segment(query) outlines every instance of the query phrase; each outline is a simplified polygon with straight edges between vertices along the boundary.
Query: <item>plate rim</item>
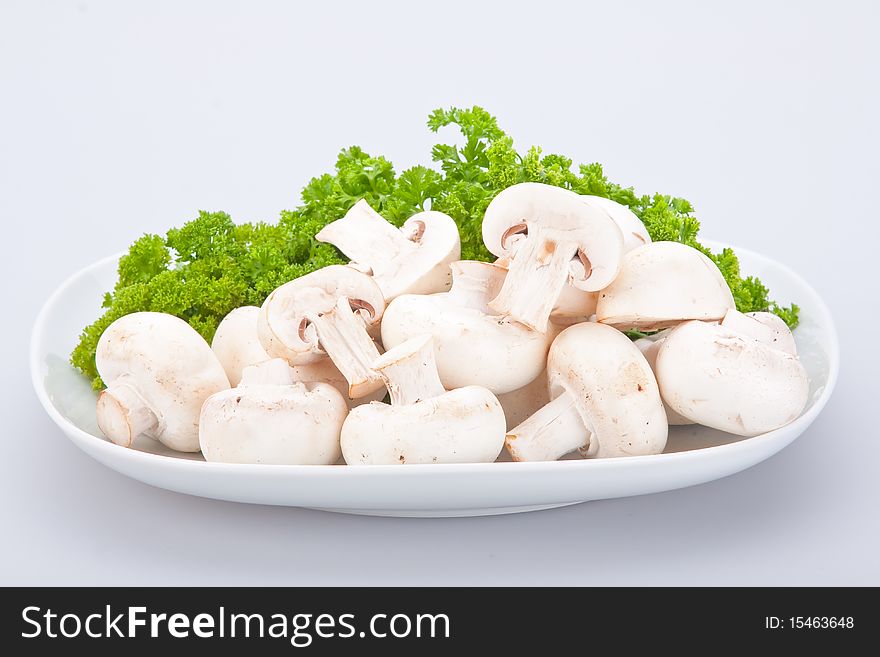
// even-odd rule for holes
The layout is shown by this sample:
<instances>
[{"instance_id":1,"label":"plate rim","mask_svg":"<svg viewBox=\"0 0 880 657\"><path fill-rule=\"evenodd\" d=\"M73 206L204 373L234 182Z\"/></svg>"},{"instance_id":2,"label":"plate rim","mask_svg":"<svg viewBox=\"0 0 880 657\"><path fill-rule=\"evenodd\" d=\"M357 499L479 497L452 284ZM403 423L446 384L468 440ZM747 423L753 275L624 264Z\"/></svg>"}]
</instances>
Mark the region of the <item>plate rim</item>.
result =
<instances>
[{"instance_id":1,"label":"plate rim","mask_svg":"<svg viewBox=\"0 0 880 657\"><path fill-rule=\"evenodd\" d=\"M590 470L622 467L641 468L653 463L697 461L727 452L750 451L758 443L772 444L779 436L792 435L791 442L807 428L824 408L836 387L840 366L840 351L838 335L831 312L821 296L802 276L785 264L753 250L713 240L704 240L704 244L713 248L731 248L738 254L747 254L750 259L769 261L806 290L826 326L829 346L828 361L828 377L819 397L810 408L793 422L773 431L725 444L677 452L610 459L585 459L530 462L508 462L441 464L373 465L357 467L334 465L292 465L217 463L146 452L117 445L87 432L63 417L53 404L42 381L39 347L44 341L47 317L68 289L92 271L120 258L123 252L104 257L81 268L67 277L47 298L34 321L29 348L31 383L44 410L68 438L81 449L90 448L115 459L122 459L135 464L201 471L208 470L232 474L251 474L256 471L271 475L286 474L299 477L328 476L332 477L351 476L383 477L393 472L395 477L424 476L428 473L439 476L477 472L517 473L544 472L565 468L574 469L586 468Z\"/></svg>"}]
</instances>

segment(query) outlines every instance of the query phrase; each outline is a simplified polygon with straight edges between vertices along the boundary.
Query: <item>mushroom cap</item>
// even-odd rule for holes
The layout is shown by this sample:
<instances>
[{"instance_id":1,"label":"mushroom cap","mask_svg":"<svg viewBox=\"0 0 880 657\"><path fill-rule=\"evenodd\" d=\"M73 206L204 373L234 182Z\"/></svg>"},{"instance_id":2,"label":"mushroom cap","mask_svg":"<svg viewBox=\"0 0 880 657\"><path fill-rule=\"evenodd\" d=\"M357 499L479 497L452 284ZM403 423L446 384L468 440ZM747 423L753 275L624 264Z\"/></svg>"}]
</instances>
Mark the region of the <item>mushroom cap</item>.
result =
<instances>
[{"instance_id":1,"label":"mushroom cap","mask_svg":"<svg viewBox=\"0 0 880 657\"><path fill-rule=\"evenodd\" d=\"M342 218L323 227L316 235L317 240L333 244L359 266L368 268L388 302L403 293L426 294L448 290L451 283L449 264L460 258L460 239L457 226L453 219L444 213L435 211L424 211L411 216L399 230L384 219L362 198Z\"/></svg>"},{"instance_id":2,"label":"mushroom cap","mask_svg":"<svg viewBox=\"0 0 880 657\"><path fill-rule=\"evenodd\" d=\"M495 461L503 448L506 424L503 409L495 396L484 387L466 386L425 401L396 407L378 402L362 405L352 410L342 427L341 446L344 459L350 465L383 464L480 463Z\"/></svg>"},{"instance_id":3,"label":"mushroom cap","mask_svg":"<svg viewBox=\"0 0 880 657\"><path fill-rule=\"evenodd\" d=\"M598 322L623 330L631 329L652 330L670 327L691 319L714 321L720 320L730 308L736 307L730 289L717 266L700 251L679 242L652 242L634 249L624 255L620 273L610 285L600 292L596 311Z\"/></svg>"},{"instance_id":4,"label":"mushroom cap","mask_svg":"<svg viewBox=\"0 0 880 657\"><path fill-rule=\"evenodd\" d=\"M623 237L618 226L605 210L569 190L540 183L527 182L514 185L502 190L487 206L482 225L483 241L489 251L498 257L509 254L511 232L523 224L530 232L542 228L547 239L575 242L590 264L585 280L575 286L587 291L604 289L618 274L623 252Z\"/></svg>"},{"instance_id":5,"label":"mushroom cap","mask_svg":"<svg viewBox=\"0 0 880 657\"><path fill-rule=\"evenodd\" d=\"M692 321L673 329L663 342L657 357L657 375L665 401L677 412L697 423L742 436L754 436L784 426L798 417L808 401L809 383L807 374L797 357L716 324Z\"/></svg>"},{"instance_id":6,"label":"mushroom cap","mask_svg":"<svg viewBox=\"0 0 880 657\"><path fill-rule=\"evenodd\" d=\"M258 333L261 344L271 358L285 358L292 365L312 363L323 359L326 355L315 340L306 338L307 313L327 313L333 310L339 298L348 298L352 303L352 308L357 308L368 329L380 322L385 308L384 298L378 286L370 276L344 265L331 265L302 276L281 286L272 292L263 303L258 320Z\"/></svg>"},{"instance_id":7,"label":"mushroom cap","mask_svg":"<svg viewBox=\"0 0 880 657\"><path fill-rule=\"evenodd\" d=\"M432 295L401 295L388 305L382 324L382 342L386 349L391 349L421 334L433 335L435 357L440 378L447 390L470 385L482 386L495 393L509 392L528 384L538 376L544 368L548 350L553 338L553 333L542 334L514 321L485 314L476 308L459 306L451 300L448 293Z\"/></svg>"},{"instance_id":8,"label":"mushroom cap","mask_svg":"<svg viewBox=\"0 0 880 657\"><path fill-rule=\"evenodd\" d=\"M339 436L348 408L341 394L333 386L318 383L308 389L302 384L281 385L273 384L246 385L214 394L206 400L200 415L200 445L206 460L213 462L263 464L319 465L336 463L340 457Z\"/></svg>"},{"instance_id":9,"label":"mushroom cap","mask_svg":"<svg viewBox=\"0 0 880 657\"><path fill-rule=\"evenodd\" d=\"M232 386L237 386L241 380L242 371L247 367L271 359L260 342L257 327L260 308L256 306L243 306L233 310L220 322L211 344L212 349L222 365Z\"/></svg>"},{"instance_id":10,"label":"mushroom cap","mask_svg":"<svg viewBox=\"0 0 880 657\"><path fill-rule=\"evenodd\" d=\"M734 309L729 309L720 325L736 333L750 337L769 346L786 352L792 355L797 355L797 349L793 334L784 321L778 316L769 312L753 312L744 314Z\"/></svg>"},{"instance_id":11,"label":"mushroom cap","mask_svg":"<svg viewBox=\"0 0 880 657\"><path fill-rule=\"evenodd\" d=\"M203 403L210 395L229 388L229 382L222 366L204 338L183 320L169 314L150 312L138 312L121 317L108 326L99 340L96 352L96 368L108 388L98 400L98 424L110 439L121 444L130 444L136 435L122 436L117 433L131 425L120 414L125 411L114 399L113 388L120 383L131 387L155 415L158 421L154 429L147 433L172 449L188 452L198 452L198 418Z\"/></svg>"},{"instance_id":12,"label":"mushroom cap","mask_svg":"<svg viewBox=\"0 0 880 657\"><path fill-rule=\"evenodd\" d=\"M588 453L597 457L624 456L661 453L666 445L668 426L658 385L650 366L640 350L622 333L610 327L595 323L580 323L562 331L551 346L547 368L551 400L566 392L573 399L586 429L592 434Z\"/></svg>"},{"instance_id":13,"label":"mushroom cap","mask_svg":"<svg viewBox=\"0 0 880 657\"><path fill-rule=\"evenodd\" d=\"M604 197L589 195L581 195L587 202L598 207L608 213L621 230L624 242L623 247L625 252L651 242L651 237L641 220L626 206Z\"/></svg>"},{"instance_id":14,"label":"mushroom cap","mask_svg":"<svg viewBox=\"0 0 880 657\"><path fill-rule=\"evenodd\" d=\"M641 338L633 342L640 350L645 357L654 372L656 379L656 359L664 338L657 339L653 338ZM669 426L689 425L694 424L691 420L681 415L668 406L664 400L664 408ZM661 390L661 400L662 398L662 388Z\"/></svg>"}]
</instances>

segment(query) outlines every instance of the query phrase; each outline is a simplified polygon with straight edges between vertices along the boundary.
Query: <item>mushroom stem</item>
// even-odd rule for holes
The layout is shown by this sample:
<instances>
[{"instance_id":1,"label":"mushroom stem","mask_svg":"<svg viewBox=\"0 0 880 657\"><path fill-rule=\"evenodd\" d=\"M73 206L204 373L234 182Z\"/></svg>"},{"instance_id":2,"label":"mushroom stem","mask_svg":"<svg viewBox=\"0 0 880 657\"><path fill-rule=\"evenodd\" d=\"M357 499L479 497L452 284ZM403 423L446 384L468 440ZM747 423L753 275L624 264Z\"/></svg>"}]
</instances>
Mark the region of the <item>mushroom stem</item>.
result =
<instances>
[{"instance_id":1,"label":"mushroom stem","mask_svg":"<svg viewBox=\"0 0 880 657\"><path fill-rule=\"evenodd\" d=\"M373 368L382 378L390 394L392 406L404 406L443 395L446 391L440 380L434 355L433 338L429 335L421 335L406 341L386 353L373 363Z\"/></svg>"},{"instance_id":2,"label":"mushroom stem","mask_svg":"<svg viewBox=\"0 0 880 657\"><path fill-rule=\"evenodd\" d=\"M370 366L380 355L376 345L367 333L366 325L362 317L354 311L348 298L342 296L331 311L324 313L312 313L305 315L316 331L321 346L348 382L350 398L357 398L367 395L382 387L383 383L382 379Z\"/></svg>"},{"instance_id":3,"label":"mushroom stem","mask_svg":"<svg viewBox=\"0 0 880 657\"><path fill-rule=\"evenodd\" d=\"M131 446L135 438L145 432L153 432L158 426L158 417L135 387L125 382L121 376L100 394L97 404L97 421L102 432L115 444L127 447Z\"/></svg>"},{"instance_id":4,"label":"mushroom stem","mask_svg":"<svg viewBox=\"0 0 880 657\"><path fill-rule=\"evenodd\" d=\"M505 442L514 461L547 461L556 460L565 455L576 450L587 450L590 442L590 434L577 410L574 400L568 392L563 392L560 396L551 401L519 425L507 433Z\"/></svg>"},{"instance_id":5,"label":"mushroom stem","mask_svg":"<svg viewBox=\"0 0 880 657\"><path fill-rule=\"evenodd\" d=\"M458 261L450 265L452 273L452 286L448 293L448 298L454 303L459 306L478 310L484 314L492 314L487 303L497 295L502 287L506 272L504 268L495 264L476 261Z\"/></svg>"},{"instance_id":6,"label":"mushroom stem","mask_svg":"<svg viewBox=\"0 0 880 657\"><path fill-rule=\"evenodd\" d=\"M352 262L368 267L372 270L376 265L386 261L391 254L400 254L416 248L416 243L421 235L418 230L408 231L414 239L409 239L404 232L396 228L375 211L365 200L361 199L348 211L344 217L324 227L316 236L319 241L330 242L348 256Z\"/></svg>"},{"instance_id":7,"label":"mushroom stem","mask_svg":"<svg viewBox=\"0 0 880 657\"><path fill-rule=\"evenodd\" d=\"M569 264L579 249L576 241L557 241L547 236L547 231L539 229L530 233L522 242L511 261L509 270L499 293L488 305L494 311L501 315L508 316L541 333L546 332L550 315L569 277Z\"/></svg>"}]
</instances>

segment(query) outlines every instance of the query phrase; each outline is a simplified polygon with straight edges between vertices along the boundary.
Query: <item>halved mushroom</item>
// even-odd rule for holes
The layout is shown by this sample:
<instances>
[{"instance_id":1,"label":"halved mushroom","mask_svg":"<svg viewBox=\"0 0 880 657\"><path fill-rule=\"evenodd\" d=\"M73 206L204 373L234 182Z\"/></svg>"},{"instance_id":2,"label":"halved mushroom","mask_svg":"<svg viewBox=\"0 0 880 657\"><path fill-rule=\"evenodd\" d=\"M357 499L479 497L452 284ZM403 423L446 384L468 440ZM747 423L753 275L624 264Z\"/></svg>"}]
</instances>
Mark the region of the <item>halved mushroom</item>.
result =
<instances>
[{"instance_id":1,"label":"halved mushroom","mask_svg":"<svg viewBox=\"0 0 880 657\"><path fill-rule=\"evenodd\" d=\"M490 252L497 256L510 255L510 271L497 297L491 301L490 307L499 314L510 317L538 331L546 331L549 317L567 282L581 290L589 292L604 289L618 275L623 251L623 239L620 229L607 212L569 190L539 183L521 183L507 188L499 193L487 207L482 226L483 241Z\"/></svg>"},{"instance_id":2,"label":"halved mushroom","mask_svg":"<svg viewBox=\"0 0 880 657\"><path fill-rule=\"evenodd\" d=\"M607 212L621 230L624 242L623 247L625 252L651 242L651 237L641 220L626 206L604 197L589 195L581 195L587 202Z\"/></svg>"},{"instance_id":3,"label":"halved mushroom","mask_svg":"<svg viewBox=\"0 0 880 657\"><path fill-rule=\"evenodd\" d=\"M667 330L656 336L649 338L641 338L634 341L634 343L640 350L645 357L656 377L656 360L663 341L668 332ZM681 415L668 406L664 400L664 408L668 423L671 426L689 425L694 424L691 420ZM662 387L661 389L661 399L662 397Z\"/></svg>"},{"instance_id":4,"label":"halved mushroom","mask_svg":"<svg viewBox=\"0 0 880 657\"><path fill-rule=\"evenodd\" d=\"M380 323L385 304L383 295L372 278L347 266L333 265L321 269L284 284L269 295L261 309L258 322L258 332L261 343L269 356L284 358L292 365L301 365L318 362L329 356L349 384L348 396L353 398L363 397L382 388L382 378L370 369L370 365L380 354L368 331L368 327Z\"/></svg>"},{"instance_id":5,"label":"halved mushroom","mask_svg":"<svg viewBox=\"0 0 880 657\"><path fill-rule=\"evenodd\" d=\"M107 438L119 445L130 447L138 435L145 434L178 451L199 452L198 419L202 404L210 395L229 388L229 382L222 366L205 340L183 320L168 314L151 312L138 312L121 317L108 326L98 342L96 354L97 370L107 387L99 396L96 409L98 426Z\"/></svg>"},{"instance_id":6,"label":"halved mushroom","mask_svg":"<svg viewBox=\"0 0 880 657\"><path fill-rule=\"evenodd\" d=\"M649 365L640 351L623 333L602 324L582 323L566 328L556 339L550 349L547 368L552 401L507 434L506 443L508 450L515 461L538 461L555 460L575 450L592 457L611 457L661 453L666 444L668 425L656 380Z\"/></svg>"},{"instance_id":7,"label":"halved mushroom","mask_svg":"<svg viewBox=\"0 0 880 657\"><path fill-rule=\"evenodd\" d=\"M487 389L477 386L468 386L447 392L440 381L434 359L434 351L430 335L421 335L388 351L373 364L373 368L380 373L391 395L391 405L378 402L362 405L352 410L342 427L341 446L346 463L353 465L376 464L412 464L492 462L497 458L504 444L505 423L504 412L496 397Z\"/></svg>"},{"instance_id":8,"label":"halved mushroom","mask_svg":"<svg viewBox=\"0 0 880 657\"><path fill-rule=\"evenodd\" d=\"M581 290L570 285L565 285L551 311L550 322L562 327L589 320L595 313L599 292L589 292ZM495 260L494 264L508 271L511 261L510 256L503 256ZM494 314L494 311L486 310L490 314Z\"/></svg>"},{"instance_id":9,"label":"halved mushroom","mask_svg":"<svg viewBox=\"0 0 880 657\"><path fill-rule=\"evenodd\" d=\"M451 284L449 265L460 258L460 237L454 220L444 213L433 211L420 212L410 217L399 230L376 212L365 200L361 199L347 213L344 217L325 226L315 235L318 241L331 243L351 259L353 265L373 275L387 302L402 294L428 294L448 290Z\"/></svg>"},{"instance_id":10,"label":"halved mushroom","mask_svg":"<svg viewBox=\"0 0 880 657\"><path fill-rule=\"evenodd\" d=\"M226 371L231 383L236 386L240 381L244 368L268 361L270 357L261 344L258 333L259 307L246 306L231 311L219 325L212 344L212 348ZM383 386L376 391L358 399L348 397L349 383L335 365L328 357L316 362L290 366L290 370L295 382L308 383L326 383L337 389L344 397L349 407L370 401L382 399L386 393Z\"/></svg>"},{"instance_id":11,"label":"halved mushroom","mask_svg":"<svg viewBox=\"0 0 880 657\"><path fill-rule=\"evenodd\" d=\"M528 384L538 376L545 366L547 352L554 334L553 330L543 333L531 329L511 319L496 316L487 305L502 286L506 272L502 267L489 263L460 260L452 265L453 285L449 292L430 295L402 295L390 303L385 312L382 324L382 343L389 350L419 335L428 334L432 335L440 381L449 389L472 385L482 386L497 394L509 392Z\"/></svg>"},{"instance_id":12,"label":"halved mushroom","mask_svg":"<svg viewBox=\"0 0 880 657\"><path fill-rule=\"evenodd\" d=\"M348 409L342 395L332 386L321 383L307 385L294 381L290 366L282 359L273 359L245 369L239 386L213 395L206 400L200 414L199 437L202 452L207 461L233 463L311 465L336 463L340 455L339 437Z\"/></svg>"},{"instance_id":13,"label":"halved mushroom","mask_svg":"<svg viewBox=\"0 0 880 657\"><path fill-rule=\"evenodd\" d=\"M729 327L691 320L673 329L663 342L656 360L657 375L664 399L673 410L697 423L742 436L753 436L782 427L797 418L805 407L809 392L809 380L806 372L796 356L784 350L771 347L749 335L732 331Z\"/></svg>"},{"instance_id":14,"label":"halved mushroom","mask_svg":"<svg viewBox=\"0 0 880 657\"><path fill-rule=\"evenodd\" d=\"M634 329L648 331L671 327L692 319L719 321L730 308L736 308L730 289L717 266L701 252L691 247L675 242L655 242L634 249L624 255L620 273L611 284L600 292L596 312L598 322L623 330Z\"/></svg>"}]
</instances>

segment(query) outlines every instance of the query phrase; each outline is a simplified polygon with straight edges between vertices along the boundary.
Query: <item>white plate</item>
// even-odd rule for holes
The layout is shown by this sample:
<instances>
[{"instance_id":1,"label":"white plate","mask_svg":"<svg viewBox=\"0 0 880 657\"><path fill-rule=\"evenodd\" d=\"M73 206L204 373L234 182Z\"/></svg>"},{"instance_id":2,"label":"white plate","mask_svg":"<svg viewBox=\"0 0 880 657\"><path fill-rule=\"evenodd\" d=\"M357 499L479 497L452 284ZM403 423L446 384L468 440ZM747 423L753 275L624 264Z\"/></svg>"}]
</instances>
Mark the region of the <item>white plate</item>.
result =
<instances>
[{"instance_id":1,"label":"white plate","mask_svg":"<svg viewBox=\"0 0 880 657\"><path fill-rule=\"evenodd\" d=\"M120 447L103 439L95 420L95 395L87 381L68 364L68 356L82 328L99 315L102 296L115 283L117 256L104 259L73 275L51 296L38 317L31 342L32 380L41 403L54 421L74 443L93 458L119 472L146 483L181 493L240 502L307 507L341 512L396 516L465 516L509 513L562 506L592 500L654 493L698 484L733 474L766 459L788 445L813 422L829 398L837 378L839 363L838 343L830 313L815 291L793 271L759 254L737 248L744 272L760 277L778 300L793 300L801 306L801 324L795 333L801 359L811 378L811 398L801 418L779 430L747 439L699 426L671 428L666 454L601 460L570 459L557 462L386 466L287 466L205 463L199 455L178 454L147 438L140 438L133 448Z\"/></svg>"}]
</instances>

